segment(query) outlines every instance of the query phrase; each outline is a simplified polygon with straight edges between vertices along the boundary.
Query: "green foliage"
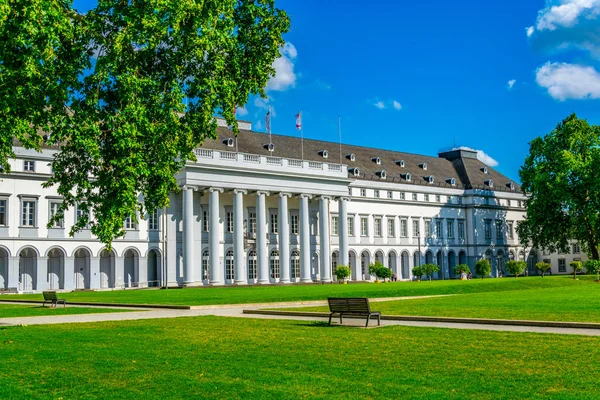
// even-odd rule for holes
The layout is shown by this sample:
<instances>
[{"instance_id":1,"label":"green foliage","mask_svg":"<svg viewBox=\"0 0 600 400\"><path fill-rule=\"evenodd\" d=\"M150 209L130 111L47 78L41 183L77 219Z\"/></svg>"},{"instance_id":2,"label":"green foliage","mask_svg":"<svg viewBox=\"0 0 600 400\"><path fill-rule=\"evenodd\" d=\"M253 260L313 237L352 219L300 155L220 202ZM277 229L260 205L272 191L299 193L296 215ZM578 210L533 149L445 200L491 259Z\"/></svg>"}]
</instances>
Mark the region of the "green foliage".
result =
<instances>
[{"instance_id":1,"label":"green foliage","mask_svg":"<svg viewBox=\"0 0 600 400\"><path fill-rule=\"evenodd\" d=\"M583 263L580 261L573 261L569 263L569 265L573 270L573 274L574 274L573 278L576 279L576 276L577 272L581 272L583 269Z\"/></svg>"},{"instance_id":2,"label":"green foliage","mask_svg":"<svg viewBox=\"0 0 600 400\"><path fill-rule=\"evenodd\" d=\"M491 275L491 267L489 261L486 259L481 259L476 262L475 268L476 274L480 276L482 279L487 276Z\"/></svg>"},{"instance_id":3,"label":"green foliage","mask_svg":"<svg viewBox=\"0 0 600 400\"><path fill-rule=\"evenodd\" d=\"M379 279L384 279L387 277L392 277L391 276L391 270L378 261L374 263L369 264L369 266L368 271L370 275L374 275L375 276ZM388 275L388 270L389 272L389 276Z\"/></svg>"},{"instance_id":4,"label":"green foliage","mask_svg":"<svg viewBox=\"0 0 600 400\"><path fill-rule=\"evenodd\" d=\"M236 106L245 104L250 95L265 96L264 88L274 72L272 65L284 43L282 35L289 30L289 20L285 12L276 8L273 0L166 0L142 1L102 0L86 14L79 14L71 8L71 1L13 0L0 6L0 164L6 168L13 137L32 148L40 148L39 129L52 132L47 145L61 146L53 165L54 174L44 186L55 186L63 199L60 210L49 225L63 218L64 212L77 204L84 213L70 233L89 226L98 239L109 246L113 239L124 234L123 221L130 215L134 220L169 204L169 195L179 190L175 176L188 160L195 160L194 150L204 139L216 137L215 113L222 115L237 134L234 111Z\"/></svg>"},{"instance_id":5,"label":"green foliage","mask_svg":"<svg viewBox=\"0 0 600 400\"><path fill-rule=\"evenodd\" d=\"M509 260L506 264L507 271L511 274L515 276L516 279L519 275L523 274L527 267L527 263L524 261Z\"/></svg>"},{"instance_id":6,"label":"green foliage","mask_svg":"<svg viewBox=\"0 0 600 400\"><path fill-rule=\"evenodd\" d=\"M524 193L528 196L526 218L518 224L517 230L521 243L530 243L536 248L543 248L552 251L567 251L571 240L578 240L593 259L599 259L598 245L600 240L600 181L597 177L597 172L600 168L600 126L590 125L584 120L573 114L564 120L551 132L543 138L536 138L530 142L530 152L519 172Z\"/></svg>"},{"instance_id":7,"label":"green foliage","mask_svg":"<svg viewBox=\"0 0 600 400\"><path fill-rule=\"evenodd\" d=\"M420 280L421 280L423 275L425 275L425 273L422 266L417 265L412 268L412 272L413 276L417 277L419 281Z\"/></svg>"},{"instance_id":8,"label":"green foliage","mask_svg":"<svg viewBox=\"0 0 600 400\"><path fill-rule=\"evenodd\" d=\"M338 280L339 281L343 281L347 278L351 276L351 271L349 267L345 265L338 265L335 270L334 272Z\"/></svg>"},{"instance_id":9,"label":"green foliage","mask_svg":"<svg viewBox=\"0 0 600 400\"><path fill-rule=\"evenodd\" d=\"M464 272L466 274L470 273L470 269L468 265L466 264L459 264L455 266L453 270L456 275L459 275Z\"/></svg>"},{"instance_id":10,"label":"green foliage","mask_svg":"<svg viewBox=\"0 0 600 400\"><path fill-rule=\"evenodd\" d=\"M545 273L552 268L550 263L543 262L539 262L535 264L536 268L536 269L542 273L542 277L544 277Z\"/></svg>"},{"instance_id":11,"label":"green foliage","mask_svg":"<svg viewBox=\"0 0 600 400\"><path fill-rule=\"evenodd\" d=\"M432 280L432 277L434 273L439 271L440 269L438 265L430 263L426 264L425 264L422 266L424 274L428 275L430 280Z\"/></svg>"},{"instance_id":12,"label":"green foliage","mask_svg":"<svg viewBox=\"0 0 600 400\"><path fill-rule=\"evenodd\" d=\"M379 277L384 279L390 279L392 276L392 270L388 268L385 267L379 270L380 273Z\"/></svg>"},{"instance_id":13,"label":"green foliage","mask_svg":"<svg viewBox=\"0 0 600 400\"><path fill-rule=\"evenodd\" d=\"M598 280L600 280L600 261L598 260L587 260L584 264L584 268L585 268L588 274L593 275L591 274L596 274L597 281Z\"/></svg>"}]
</instances>

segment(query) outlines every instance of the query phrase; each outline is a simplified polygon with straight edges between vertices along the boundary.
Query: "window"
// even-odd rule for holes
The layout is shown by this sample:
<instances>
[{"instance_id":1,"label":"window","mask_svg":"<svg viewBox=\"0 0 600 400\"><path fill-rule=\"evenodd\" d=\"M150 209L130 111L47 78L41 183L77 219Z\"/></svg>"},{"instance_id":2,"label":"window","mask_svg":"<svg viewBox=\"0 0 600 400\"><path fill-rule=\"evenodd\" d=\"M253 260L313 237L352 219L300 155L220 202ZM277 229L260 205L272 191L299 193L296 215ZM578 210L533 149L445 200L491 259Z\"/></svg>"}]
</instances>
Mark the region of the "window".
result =
<instances>
[{"instance_id":1,"label":"window","mask_svg":"<svg viewBox=\"0 0 600 400\"><path fill-rule=\"evenodd\" d=\"M429 202L429 194L425 194L424 197L424 201Z\"/></svg>"},{"instance_id":2,"label":"window","mask_svg":"<svg viewBox=\"0 0 600 400\"><path fill-rule=\"evenodd\" d=\"M507 224L507 230L508 238L512 240L513 238L514 240L514 223L511 221L510 220Z\"/></svg>"},{"instance_id":3,"label":"window","mask_svg":"<svg viewBox=\"0 0 600 400\"><path fill-rule=\"evenodd\" d=\"M337 216L332 216L331 225L331 234L334 235L338 235L338 225L339 217Z\"/></svg>"},{"instance_id":4,"label":"window","mask_svg":"<svg viewBox=\"0 0 600 400\"><path fill-rule=\"evenodd\" d=\"M255 250L251 250L248 254L248 280L252 280L256 279L257 275L257 255Z\"/></svg>"},{"instance_id":5,"label":"window","mask_svg":"<svg viewBox=\"0 0 600 400\"><path fill-rule=\"evenodd\" d=\"M207 281L210 279L209 270L209 251L205 250L202 255L202 279Z\"/></svg>"},{"instance_id":6,"label":"window","mask_svg":"<svg viewBox=\"0 0 600 400\"><path fill-rule=\"evenodd\" d=\"M291 254L291 278L300 278L300 254L298 250L293 250Z\"/></svg>"},{"instance_id":7,"label":"window","mask_svg":"<svg viewBox=\"0 0 600 400\"><path fill-rule=\"evenodd\" d=\"M448 219L447 221L446 219L447 225L447 238L450 239L454 239L454 220L450 219Z\"/></svg>"},{"instance_id":8,"label":"window","mask_svg":"<svg viewBox=\"0 0 600 400\"><path fill-rule=\"evenodd\" d=\"M257 215L256 217L256 212L252 211L248 211L248 220L247 229L249 234L255 234L256 232L256 221Z\"/></svg>"},{"instance_id":9,"label":"window","mask_svg":"<svg viewBox=\"0 0 600 400\"><path fill-rule=\"evenodd\" d=\"M400 197L401 200L405 200L405 193L403 192L401 192L399 193Z\"/></svg>"},{"instance_id":10,"label":"window","mask_svg":"<svg viewBox=\"0 0 600 400\"><path fill-rule=\"evenodd\" d=\"M231 249L227 251L225 258L225 278L228 280L233 280L234 278L234 257L233 252Z\"/></svg>"},{"instance_id":11,"label":"window","mask_svg":"<svg viewBox=\"0 0 600 400\"><path fill-rule=\"evenodd\" d=\"M0 199L0 226L7 226L7 200L5 199Z\"/></svg>"},{"instance_id":12,"label":"window","mask_svg":"<svg viewBox=\"0 0 600 400\"><path fill-rule=\"evenodd\" d=\"M431 221L429 220L425 220L425 234L427 238L431 238Z\"/></svg>"},{"instance_id":13,"label":"window","mask_svg":"<svg viewBox=\"0 0 600 400\"><path fill-rule=\"evenodd\" d=\"M36 223L36 202L32 200L26 200L22 202L22 221L21 225L27 227L35 227Z\"/></svg>"},{"instance_id":14,"label":"window","mask_svg":"<svg viewBox=\"0 0 600 400\"><path fill-rule=\"evenodd\" d=\"M394 238L395 236L395 222L394 218L390 218L387 220L388 236L390 238Z\"/></svg>"},{"instance_id":15,"label":"window","mask_svg":"<svg viewBox=\"0 0 600 400\"><path fill-rule=\"evenodd\" d=\"M354 236L354 228L353 224L354 220L354 217L349 217L347 218L348 232L348 236Z\"/></svg>"},{"instance_id":16,"label":"window","mask_svg":"<svg viewBox=\"0 0 600 400\"><path fill-rule=\"evenodd\" d=\"M124 223L124 229L127 230L135 230L136 228L135 223L130 215L126 217Z\"/></svg>"},{"instance_id":17,"label":"window","mask_svg":"<svg viewBox=\"0 0 600 400\"><path fill-rule=\"evenodd\" d=\"M334 252L331 257L331 268L332 276L336 275L335 274L335 269L337 268L338 262L338 253L336 252Z\"/></svg>"},{"instance_id":18,"label":"window","mask_svg":"<svg viewBox=\"0 0 600 400\"><path fill-rule=\"evenodd\" d=\"M360 189L360 194L362 197L366 197L366 189Z\"/></svg>"},{"instance_id":19,"label":"window","mask_svg":"<svg viewBox=\"0 0 600 400\"><path fill-rule=\"evenodd\" d=\"M49 203L49 220L53 218L56 214L57 215L61 204L62 203L54 201ZM61 219L53 224L51 228L63 228L64 226L64 221Z\"/></svg>"},{"instance_id":20,"label":"window","mask_svg":"<svg viewBox=\"0 0 600 400\"><path fill-rule=\"evenodd\" d=\"M392 191L388 191L387 194L387 198L389 199L393 199L393 193Z\"/></svg>"},{"instance_id":21,"label":"window","mask_svg":"<svg viewBox=\"0 0 600 400\"><path fill-rule=\"evenodd\" d=\"M29 172L35 172L35 162L26 160L25 162L24 160L24 171Z\"/></svg>"},{"instance_id":22,"label":"window","mask_svg":"<svg viewBox=\"0 0 600 400\"><path fill-rule=\"evenodd\" d=\"M579 243L573 243L572 248L573 255L574 254L580 254L581 252L580 246Z\"/></svg>"},{"instance_id":23,"label":"window","mask_svg":"<svg viewBox=\"0 0 600 400\"><path fill-rule=\"evenodd\" d=\"M484 229L485 239L487 240L491 240L491 221L489 220L485 220L484 223Z\"/></svg>"},{"instance_id":24,"label":"window","mask_svg":"<svg viewBox=\"0 0 600 400\"><path fill-rule=\"evenodd\" d=\"M413 220L413 237L420 237L420 233L419 222L418 220Z\"/></svg>"},{"instance_id":25,"label":"window","mask_svg":"<svg viewBox=\"0 0 600 400\"><path fill-rule=\"evenodd\" d=\"M404 237L408 237L407 228L407 220L405 219L401 219L400 222L400 236L406 238Z\"/></svg>"},{"instance_id":26,"label":"window","mask_svg":"<svg viewBox=\"0 0 600 400\"><path fill-rule=\"evenodd\" d=\"M77 224L80 219L86 217L86 211L80 204L76 204L75 217L75 224ZM89 219L89 213L87 213L88 221Z\"/></svg>"},{"instance_id":27,"label":"window","mask_svg":"<svg viewBox=\"0 0 600 400\"><path fill-rule=\"evenodd\" d=\"M278 232L278 217L277 213L271 213L270 216L270 233L273 234L277 234Z\"/></svg>"},{"instance_id":28,"label":"window","mask_svg":"<svg viewBox=\"0 0 600 400\"><path fill-rule=\"evenodd\" d=\"M440 195L436 195L436 202L440 203L441 201L441 197Z\"/></svg>"},{"instance_id":29,"label":"window","mask_svg":"<svg viewBox=\"0 0 600 400\"><path fill-rule=\"evenodd\" d=\"M465 238L465 233L464 222L463 220L459 220L457 224L458 233L458 237L460 240L464 240Z\"/></svg>"},{"instance_id":30,"label":"window","mask_svg":"<svg viewBox=\"0 0 600 400\"><path fill-rule=\"evenodd\" d=\"M205 232L209 232L209 214L208 210L204 210L203 213L203 231Z\"/></svg>"},{"instance_id":31,"label":"window","mask_svg":"<svg viewBox=\"0 0 600 400\"><path fill-rule=\"evenodd\" d=\"M381 218L375 218L374 221L374 235L377 237L381 237L382 235L382 222Z\"/></svg>"},{"instance_id":32,"label":"window","mask_svg":"<svg viewBox=\"0 0 600 400\"><path fill-rule=\"evenodd\" d=\"M566 259L562 258L560 259L558 259L558 272L561 273L565 273L566 271Z\"/></svg>"},{"instance_id":33,"label":"window","mask_svg":"<svg viewBox=\"0 0 600 400\"><path fill-rule=\"evenodd\" d=\"M276 279L280 278L280 272L279 255L279 251L274 249L271 253L270 258L270 268L271 278Z\"/></svg>"},{"instance_id":34,"label":"window","mask_svg":"<svg viewBox=\"0 0 600 400\"><path fill-rule=\"evenodd\" d=\"M291 214L290 218L291 226L291 233L294 234L298 234L299 232L299 215L294 213L295 214Z\"/></svg>"},{"instance_id":35,"label":"window","mask_svg":"<svg viewBox=\"0 0 600 400\"><path fill-rule=\"evenodd\" d=\"M361 236L365 237L368 236L368 218L366 217L361 217Z\"/></svg>"},{"instance_id":36,"label":"window","mask_svg":"<svg viewBox=\"0 0 600 400\"><path fill-rule=\"evenodd\" d=\"M378 190L374 190L374 197L379 198L380 196L380 191Z\"/></svg>"},{"instance_id":37,"label":"window","mask_svg":"<svg viewBox=\"0 0 600 400\"><path fill-rule=\"evenodd\" d=\"M229 233L233 233L234 227L234 219L233 212L231 211L227 211L226 216L226 232Z\"/></svg>"},{"instance_id":38,"label":"window","mask_svg":"<svg viewBox=\"0 0 600 400\"><path fill-rule=\"evenodd\" d=\"M443 238L443 224L442 220L437 220L436 223L436 234L439 239Z\"/></svg>"},{"instance_id":39,"label":"window","mask_svg":"<svg viewBox=\"0 0 600 400\"><path fill-rule=\"evenodd\" d=\"M417 193L413 193L412 196L413 201L417 201L418 200L418 196Z\"/></svg>"},{"instance_id":40,"label":"window","mask_svg":"<svg viewBox=\"0 0 600 400\"><path fill-rule=\"evenodd\" d=\"M149 214L148 223L148 229L151 230L159 230L158 210L155 210Z\"/></svg>"},{"instance_id":41,"label":"window","mask_svg":"<svg viewBox=\"0 0 600 400\"><path fill-rule=\"evenodd\" d=\"M503 226L502 220L496 220L496 226L495 224L496 232L496 239L497 241L501 241L503 237L502 230L502 224Z\"/></svg>"}]
</instances>

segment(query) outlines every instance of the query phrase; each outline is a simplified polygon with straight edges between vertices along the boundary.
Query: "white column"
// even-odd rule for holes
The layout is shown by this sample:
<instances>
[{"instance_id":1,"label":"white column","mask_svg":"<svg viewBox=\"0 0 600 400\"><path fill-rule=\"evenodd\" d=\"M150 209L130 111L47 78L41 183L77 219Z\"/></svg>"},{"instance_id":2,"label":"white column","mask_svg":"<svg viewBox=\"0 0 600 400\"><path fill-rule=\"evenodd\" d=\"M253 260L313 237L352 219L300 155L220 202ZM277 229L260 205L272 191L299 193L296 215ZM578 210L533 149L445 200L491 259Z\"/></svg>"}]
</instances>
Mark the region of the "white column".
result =
<instances>
[{"instance_id":1,"label":"white column","mask_svg":"<svg viewBox=\"0 0 600 400\"><path fill-rule=\"evenodd\" d=\"M234 283L239 284L243 284L247 282L245 270L244 253L244 240L243 206L243 195L247 194L247 191L238 189L234 190L233 207L234 218L233 231L234 271Z\"/></svg>"},{"instance_id":2,"label":"white column","mask_svg":"<svg viewBox=\"0 0 600 400\"><path fill-rule=\"evenodd\" d=\"M142 287L148 287L148 261L147 257L139 257L138 259L137 274L137 280L141 288Z\"/></svg>"},{"instance_id":3,"label":"white column","mask_svg":"<svg viewBox=\"0 0 600 400\"><path fill-rule=\"evenodd\" d=\"M90 261L90 288L92 289L96 289L100 288L100 258L91 256Z\"/></svg>"},{"instance_id":4,"label":"white column","mask_svg":"<svg viewBox=\"0 0 600 400\"><path fill-rule=\"evenodd\" d=\"M13 257L8 256L8 288L19 288L19 256Z\"/></svg>"},{"instance_id":5,"label":"white column","mask_svg":"<svg viewBox=\"0 0 600 400\"><path fill-rule=\"evenodd\" d=\"M183 194L182 218L183 220L183 285L190 285L194 283L194 248L193 205L193 193L196 189L195 187L186 185L182 188Z\"/></svg>"},{"instance_id":6,"label":"white column","mask_svg":"<svg viewBox=\"0 0 600 400\"><path fill-rule=\"evenodd\" d=\"M37 257L36 286L36 290L41 291L48 289L48 270L47 266L48 258L46 257Z\"/></svg>"},{"instance_id":7,"label":"white column","mask_svg":"<svg viewBox=\"0 0 600 400\"><path fill-rule=\"evenodd\" d=\"M347 205L349 198L342 197L339 201L339 232L340 258L340 264L342 265L349 266L349 259L348 236L347 209Z\"/></svg>"},{"instance_id":8,"label":"white column","mask_svg":"<svg viewBox=\"0 0 600 400\"><path fill-rule=\"evenodd\" d=\"M219 202L219 194L223 192L223 189L217 188L211 188L208 190L209 194L209 257L210 279L210 283L215 285L223 284L224 272L220 262L220 243Z\"/></svg>"},{"instance_id":9,"label":"white column","mask_svg":"<svg viewBox=\"0 0 600 400\"><path fill-rule=\"evenodd\" d=\"M311 282L311 270L310 233L309 208L308 201L311 196L303 193L300 197L300 207L299 214L300 224L299 228L300 238L300 270L301 282Z\"/></svg>"},{"instance_id":10,"label":"white column","mask_svg":"<svg viewBox=\"0 0 600 400\"><path fill-rule=\"evenodd\" d=\"M72 290L75 288L74 277L74 258L65 256L64 261L64 273L63 277L64 281L64 290Z\"/></svg>"},{"instance_id":11,"label":"white column","mask_svg":"<svg viewBox=\"0 0 600 400\"><path fill-rule=\"evenodd\" d=\"M266 200L266 196L270 193L262 191L256 192L257 198L256 206L257 222L257 228L256 249L257 255L258 283L269 283L268 257L267 234Z\"/></svg>"},{"instance_id":12,"label":"white column","mask_svg":"<svg viewBox=\"0 0 600 400\"><path fill-rule=\"evenodd\" d=\"M289 242L289 237L288 204L288 199L291 195L287 193L280 193L279 205L278 228L279 233L280 271L280 282L285 283L290 282L290 265Z\"/></svg>"},{"instance_id":13,"label":"white column","mask_svg":"<svg viewBox=\"0 0 600 400\"><path fill-rule=\"evenodd\" d=\"M320 196L320 211L319 215L320 227L320 256L321 272L320 276L322 281L331 281L331 265L330 260L331 256L330 251L329 219L329 202L330 198L325 196Z\"/></svg>"},{"instance_id":14,"label":"white column","mask_svg":"<svg viewBox=\"0 0 600 400\"><path fill-rule=\"evenodd\" d=\"M125 283L124 278L124 258L122 257L115 256L115 288L123 288Z\"/></svg>"}]
</instances>

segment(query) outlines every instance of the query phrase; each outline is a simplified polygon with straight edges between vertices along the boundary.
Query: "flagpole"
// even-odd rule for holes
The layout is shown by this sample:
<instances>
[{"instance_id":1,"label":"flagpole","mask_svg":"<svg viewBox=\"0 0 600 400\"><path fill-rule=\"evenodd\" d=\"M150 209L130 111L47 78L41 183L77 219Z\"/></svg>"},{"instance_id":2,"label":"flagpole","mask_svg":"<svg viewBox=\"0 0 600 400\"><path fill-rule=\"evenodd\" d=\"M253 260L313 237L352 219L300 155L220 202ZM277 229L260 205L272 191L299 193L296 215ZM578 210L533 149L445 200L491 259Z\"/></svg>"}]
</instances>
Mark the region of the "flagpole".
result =
<instances>
[{"instance_id":1,"label":"flagpole","mask_svg":"<svg viewBox=\"0 0 600 400\"><path fill-rule=\"evenodd\" d=\"M340 160L340 164L342 164L342 142L341 123L341 116L338 116L338 126L339 142Z\"/></svg>"},{"instance_id":2,"label":"flagpole","mask_svg":"<svg viewBox=\"0 0 600 400\"><path fill-rule=\"evenodd\" d=\"M269 106L269 143L272 144L272 138L271 134L272 130L272 121L271 106Z\"/></svg>"}]
</instances>

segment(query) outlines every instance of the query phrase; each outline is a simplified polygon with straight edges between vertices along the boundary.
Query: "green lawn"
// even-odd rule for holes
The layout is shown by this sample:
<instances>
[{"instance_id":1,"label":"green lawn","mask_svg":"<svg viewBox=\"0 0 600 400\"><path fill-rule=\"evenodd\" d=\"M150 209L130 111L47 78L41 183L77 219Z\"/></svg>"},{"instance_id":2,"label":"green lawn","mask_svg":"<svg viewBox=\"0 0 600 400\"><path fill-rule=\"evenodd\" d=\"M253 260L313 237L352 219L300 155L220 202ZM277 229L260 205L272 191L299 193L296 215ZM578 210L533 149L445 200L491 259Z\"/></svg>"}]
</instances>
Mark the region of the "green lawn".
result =
<instances>
[{"instance_id":1,"label":"green lawn","mask_svg":"<svg viewBox=\"0 0 600 400\"><path fill-rule=\"evenodd\" d=\"M20 317L37 316L62 315L77 314L105 313L130 311L131 310L119 309L92 308L76 307L66 307L59 306L55 308L46 307L42 307L39 305L18 305L14 304L0 303L0 318Z\"/></svg>"},{"instance_id":2,"label":"green lawn","mask_svg":"<svg viewBox=\"0 0 600 400\"><path fill-rule=\"evenodd\" d=\"M371 308L385 315L406 315L510 319L557 321L600 322L600 284L587 280L574 285L569 285L562 287L547 287L539 289L505 291L501 292L475 293L449 297L406 300L372 303ZM305 311L328 311L328 307L301 307L294 310Z\"/></svg>"},{"instance_id":3,"label":"green lawn","mask_svg":"<svg viewBox=\"0 0 600 400\"><path fill-rule=\"evenodd\" d=\"M594 284L591 280L576 281L565 276L543 278L535 277L512 279L493 279L462 281L458 280L446 281L400 282L379 284L367 283L340 285L336 284L320 285L228 287L173 289L165 290L132 290L61 293L61 296L70 301L142 304L199 305L256 303L310 300L322 300L330 296L365 297L375 298L383 297L411 296L489 292L497 292L543 288L575 287ZM41 299L41 295L6 295L6 298Z\"/></svg>"},{"instance_id":4,"label":"green lawn","mask_svg":"<svg viewBox=\"0 0 600 400\"><path fill-rule=\"evenodd\" d=\"M400 326L370 329L347 327L328 327L316 322L196 317L165 320L149 320L44 326L14 327L0 329L0 358L3 367L0 376L0 398L88 398L126 399L139 398L231 398L284 399L306 398L339 399L355 398L478 399L515 398L586 399L597 398L600 372L600 339L595 337L404 327Z\"/></svg>"}]
</instances>

